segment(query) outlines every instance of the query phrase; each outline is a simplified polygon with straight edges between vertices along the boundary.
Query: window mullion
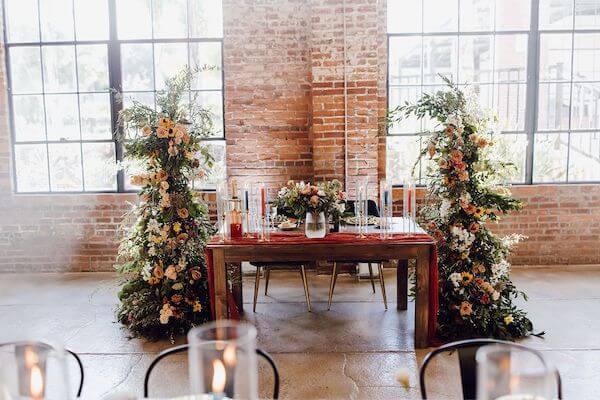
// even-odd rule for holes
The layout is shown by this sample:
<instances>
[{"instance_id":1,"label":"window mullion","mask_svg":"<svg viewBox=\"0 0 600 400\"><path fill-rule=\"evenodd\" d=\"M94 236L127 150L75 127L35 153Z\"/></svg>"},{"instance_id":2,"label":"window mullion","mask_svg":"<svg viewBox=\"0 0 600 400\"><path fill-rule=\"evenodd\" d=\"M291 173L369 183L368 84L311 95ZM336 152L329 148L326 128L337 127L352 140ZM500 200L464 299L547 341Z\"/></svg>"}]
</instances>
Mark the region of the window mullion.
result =
<instances>
[{"instance_id":1,"label":"window mullion","mask_svg":"<svg viewBox=\"0 0 600 400\"><path fill-rule=\"evenodd\" d=\"M109 39L107 51L108 53L108 60L109 80L110 86L113 90L110 94L111 116L111 123L112 131L121 135L123 128L118 125L118 115L122 108L122 102L118 101L118 93L122 93L121 55L117 34L117 21L116 0L108 0L109 8ZM124 179L124 172L121 168L117 173L117 192L125 192ZM123 147L121 142L115 140L115 153L117 162L123 161Z\"/></svg>"},{"instance_id":2,"label":"window mullion","mask_svg":"<svg viewBox=\"0 0 600 400\"><path fill-rule=\"evenodd\" d=\"M526 175L525 179L527 184L533 183L533 167L535 132L537 124L537 99L539 91L539 48L540 44L539 25L539 0L532 0L531 5L531 14L530 29L528 41L527 82L526 109L525 131L528 138L526 153Z\"/></svg>"}]
</instances>

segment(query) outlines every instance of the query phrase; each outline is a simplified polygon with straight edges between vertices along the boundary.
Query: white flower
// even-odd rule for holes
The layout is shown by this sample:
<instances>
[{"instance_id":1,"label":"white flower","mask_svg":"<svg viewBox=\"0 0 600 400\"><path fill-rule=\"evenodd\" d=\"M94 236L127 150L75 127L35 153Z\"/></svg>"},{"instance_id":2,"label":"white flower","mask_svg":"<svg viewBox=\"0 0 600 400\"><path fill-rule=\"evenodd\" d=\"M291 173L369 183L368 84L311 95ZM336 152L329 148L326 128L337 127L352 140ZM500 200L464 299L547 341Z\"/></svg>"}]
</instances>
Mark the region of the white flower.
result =
<instances>
[{"instance_id":1,"label":"white flower","mask_svg":"<svg viewBox=\"0 0 600 400\"><path fill-rule=\"evenodd\" d=\"M164 304L161 310L160 311L160 323L163 324L168 324L169 319L172 315L173 317L173 312L169 304Z\"/></svg>"},{"instance_id":2,"label":"white flower","mask_svg":"<svg viewBox=\"0 0 600 400\"><path fill-rule=\"evenodd\" d=\"M493 301L497 301L499 299L500 295L501 294L497 291L495 291L492 293L492 297Z\"/></svg>"},{"instance_id":3,"label":"white flower","mask_svg":"<svg viewBox=\"0 0 600 400\"><path fill-rule=\"evenodd\" d=\"M154 246L150 246L148 249L148 255L151 256L156 256L157 254L156 248Z\"/></svg>"},{"instance_id":4,"label":"white flower","mask_svg":"<svg viewBox=\"0 0 600 400\"><path fill-rule=\"evenodd\" d=\"M461 274L457 272L450 274L449 278L455 288L459 287L460 283L462 279Z\"/></svg>"},{"instance_id":5,"label":"white flower","mask_svg":"<svg viewBox=\"0 0 600 400\"><path fill-rule=\"evenodd\" d=\"M345 203L336 203L334 207L337 209L340 214L343 214L345 211Z\"/></svg>"},{"instance_id":6,"label":"white flower","mask_svg":"<svg viewBox=\"0 0 600 400\"><path fill-rule=\"evenodd\" d=\"M148 232L160 232L160 225L156 219L150 219L148 222L146 230Z\"/></svg>"},{"instance_id":7,"label":"white flower","mask_svg":"<svg viewBox=\"0 0 600 400\"><path fill-rule=\"evenodd\" d=\"M322 190L318 190L317 195L321 197L325 196L325 192Z\"/></svg>"},{"instance_id":8,"label":"white flower","mask_svg":"<svg viewBox=\"0 0 600 400\"><path fill-rule=\"evenodd\" d=\"M446 120L446 124L450 124L456 127L457 128L462 127L462 120L460 116L458 115L449 115Z\"/></svg>"},{"instance_id":9,"label":"white flower","mask_svg":"<svg viewBox=\"0 0 600 400\"><path fill-rule=\"evenodd\" d=\"M450 214L450 210L452 206L452 204L449 200L445 199L443 199L440 206L440 217L446 222Z\"/></svg>"},{"instance_id":10,"label":"white flower","mask_svg":"<svg viewBox=\"0 0 600 400\"><path fill-rule=\"evenodd\" d=\"M451 248L462 252L467 251L475 240L475 236L471 233L464 229L456 226L451 227L451 232L454 237L450 244Z\"/></svg>"},{"instance_id":11,"label":"white flower","mask_svg":"<svg viewBox=\"0 0 600 400\"><path fill-rule=\"evenodd\" d=\"M503 260L491 266L491 268L492 276L490 280L492 284L496 283L502 278L508 274L511 265L505 260Z\"/></svg>"},{"instance_id":12,"label":"white flower","mask_svg":"<svg viewBox=\"0 0 600 400\"><path fill-rule=\"evenodd\" d=\"M504 245L509 248L511 248L518 243L524 239L525 239L525 236L518 234L512 234L510 235L502 238L501 240L503 244Z\"/></svg>"}]
</instances>

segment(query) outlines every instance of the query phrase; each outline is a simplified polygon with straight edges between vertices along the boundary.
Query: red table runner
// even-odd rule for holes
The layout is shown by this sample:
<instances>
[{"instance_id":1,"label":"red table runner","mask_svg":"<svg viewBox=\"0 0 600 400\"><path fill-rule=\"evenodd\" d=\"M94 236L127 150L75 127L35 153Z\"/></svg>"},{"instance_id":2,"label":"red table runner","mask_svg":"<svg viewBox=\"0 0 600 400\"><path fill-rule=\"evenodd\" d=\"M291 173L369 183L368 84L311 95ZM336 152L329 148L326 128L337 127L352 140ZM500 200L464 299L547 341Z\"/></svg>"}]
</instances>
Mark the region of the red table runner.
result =
<instances>
[{"instance_id":1,"label":"red table runner","mask_svg":"<svg viewBox=\"0 0 600 400\"><path fill-rule=\"evenodd\" d=\"M393 244L404 244L430 242L429 281L429 316L428 327L429 335L428 340L431 346L436 344L435 334L437 329L437 317L439 306L438 264L437 249L434 239L426 234L392 234L388 239L381 239L379 234L367 234L365 238L358 239L356 233L330 233L325 238L317 239L311 239L296 233L271 233L269 241L259 241L257 235L237 239L227 240L224 244L238 246L251 245L294 244L316 243L326 244L354 243L382 242ZM212 317L215 318L215 290L213 282L214 276L212 249L206 247L206 253L209 293L211 304ZM228 309L230 317L234 319L239 319L240 315L231 292L228 287ZM221 244L219 237L215 235L210 243Z\"/></svg>"}]
</instances>

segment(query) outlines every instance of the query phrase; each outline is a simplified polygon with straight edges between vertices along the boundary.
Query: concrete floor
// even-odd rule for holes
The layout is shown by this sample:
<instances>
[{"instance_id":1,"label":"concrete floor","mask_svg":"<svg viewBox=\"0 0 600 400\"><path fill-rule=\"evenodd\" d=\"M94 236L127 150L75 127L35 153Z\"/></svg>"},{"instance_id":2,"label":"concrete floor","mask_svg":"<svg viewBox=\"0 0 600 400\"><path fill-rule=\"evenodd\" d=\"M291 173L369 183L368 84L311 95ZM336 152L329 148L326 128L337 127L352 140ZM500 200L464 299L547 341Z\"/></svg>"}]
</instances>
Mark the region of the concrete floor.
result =
<instances>
[{"instance_id":1,"label":"concrete floor","mask_svg":"<svg viewBox=\"0 0 600 400\"><path fill-rule=\"evenodd\" d=\"M386 273L390 310L384 310L379 289L374 295L367 280L358 282L348 276L340 275L332 310L326 312L329 277L308 274L314 312L307 313L299 274L290 272L272 272L268 297L261 292L256 314L251 311L253 279L244 277L244 294L248 319L258 327L259 346L273 354L282 375L282 398L308 399L317 398L358 398L362 399L419 398L417 375L418 366L427 351L413 351L413 303L405 313L395 311L395 278L393 270ZM83 398L97 399L116 394L141 395L144 371L157 352L171 345L167 342L150 343L136 339L130 339L114 318L118 281L114 274L106 273L47 274L0 274L0 342L25 336L58 339L81 356L87 372ZM547 331L544 339L533 337L522 342L540 350L557 365L563 377L565 399L591 399L600 397L600 267L567 267L514 269L513 278L517 285L529 294L531 300L524 305L539 331ZM151 384L152 396L171 396L184 394L187 386L186 360L184 356L173 358L157 369ZM448 399L456 398L458 376L452 355L435 365L430 377L432 398ZM393 377L403 367L410 372L410 387L406 390ZM266 397L269 391L268 367L261 364L261 394Z\"/></svg>"}]
</instances>

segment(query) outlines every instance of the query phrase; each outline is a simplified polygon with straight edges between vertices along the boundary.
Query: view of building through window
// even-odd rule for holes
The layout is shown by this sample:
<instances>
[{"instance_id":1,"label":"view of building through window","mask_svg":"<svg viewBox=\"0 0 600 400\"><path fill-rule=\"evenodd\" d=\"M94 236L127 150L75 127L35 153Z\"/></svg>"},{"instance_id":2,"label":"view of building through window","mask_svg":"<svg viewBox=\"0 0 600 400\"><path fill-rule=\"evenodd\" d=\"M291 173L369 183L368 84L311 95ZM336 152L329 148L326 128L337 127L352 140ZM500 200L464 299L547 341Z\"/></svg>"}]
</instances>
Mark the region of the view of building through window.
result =
<instances>
[{"instance_id":1,"label":"view of building through window","mask_svg":"<svg viewBox=\"0 0 600 400\"><path fill-rule=\"evenodd\" d=\"M164 80L186 66L202 69L190 90L192 95L214 114L215 135L209 140L218 164L211 180L224 176L224 152L222 58L222 6L220 1L203 2L183 0L57 0L53 1L23 0L5 0L5 24L14 153L15 183L17 192L127 191L131 189L127 173L117 172L116 166L122 152L112 137L120 105L110 88L121 88L125 96L124 107L133 98L153 106L155 91L164 89ZM212 183L202 182L203 187Z\"/></svg>"},{"instance_id":2,"label":"view of building through window","mask_svg":"<svg viewBox=\"0 0 600 400\"><path fill-rule=\"evenodd\" d=\"M409 3L399 0L388 0L387 20L389 53L388 66L388 103L390 109L407 101L415 101L422 93L436 91L442 82L440 74L462 85L470 84L477 93L482 104L498 112L502 135L496 138L495 151L518 168L512 181L521 183L599 181L600 176L600 76L595 76L600 66L600 1L593 0L416 0ZM411 171L425 140L420 134L433 126L427 121L408 120L389 128L387 151L388 174L396 185ZM426 176L426 166L421 163L414 169L414 177L422 183Z\"/></svg>"}]
</instances>

